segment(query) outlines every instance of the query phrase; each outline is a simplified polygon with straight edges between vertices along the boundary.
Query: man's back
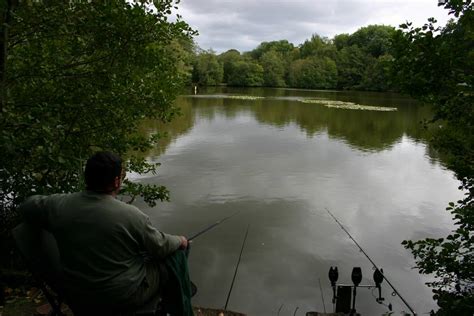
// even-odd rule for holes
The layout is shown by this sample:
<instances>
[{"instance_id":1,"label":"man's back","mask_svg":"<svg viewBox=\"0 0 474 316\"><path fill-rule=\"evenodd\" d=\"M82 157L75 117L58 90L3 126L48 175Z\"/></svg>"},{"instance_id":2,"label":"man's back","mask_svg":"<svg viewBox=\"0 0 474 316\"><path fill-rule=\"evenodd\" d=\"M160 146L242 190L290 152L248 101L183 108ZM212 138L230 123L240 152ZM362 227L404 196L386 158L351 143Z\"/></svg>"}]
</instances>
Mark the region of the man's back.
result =
<instances>
[{"instance_id":1,"label":"man's back","mask_svg":"<svg viewBox=\"0 0 474 316\"><path fill-rule=\"evenodd\" d=\"M124 203L117 200L110 195L97 193L89 191L70 194L60 194L49 196L34 196L28 199L21 207L26 220L42 227L49 231L55 236L60 253L64 276L64 285L67 295L79 303L107 305L120 303L126 305L131 296L135 293L145 277L144 253L158 257L163 257L177 249L180 242L179 238L161 233L154 229L149 222L148 217L135 207Z\"/></svg>"}]
</instances>

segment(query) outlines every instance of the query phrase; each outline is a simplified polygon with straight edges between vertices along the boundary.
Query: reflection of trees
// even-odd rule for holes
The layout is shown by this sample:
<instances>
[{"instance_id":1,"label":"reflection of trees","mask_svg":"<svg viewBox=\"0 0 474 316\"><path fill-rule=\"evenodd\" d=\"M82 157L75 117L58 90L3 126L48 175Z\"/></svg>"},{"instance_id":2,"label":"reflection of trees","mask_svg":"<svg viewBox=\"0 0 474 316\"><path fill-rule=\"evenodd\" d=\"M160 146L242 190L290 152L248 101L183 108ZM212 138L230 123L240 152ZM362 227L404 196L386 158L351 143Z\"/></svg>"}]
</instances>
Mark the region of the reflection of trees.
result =
<instances>
[{"instance_id":1,"label":"reflection of trees","mask_svg":"<svg viewBox=\"0 0 474 316\"><path fill-rule=\"evenodd\" d=\"M398 107L398 111L394 112L362 111L356 110L332 109L316 104L307 104L296 101L272 99L258 100L242 100L215 98L192 98L193 105L198 109L198 116L211 119L218 113L228 118L236 117L242 111L251 112L260 123L281 127L292 123L296 124L310 137L321 131L326 130L330 136L347 141L351 145L362 150L382 150L392 145L405 134L416 140L421 140L423 137L420 122L430 116L430 108L408 104L398 101L389 100L383 104ZM358 100L361 104L382 105L371 100Z\"/></svg>"},{"instance_id":2,"label":"reflection of trees","mask_svg":"<svg viewBox=\"0 0 474 316\"><path fill-rule=\"evenodd\" d=\"M431 116L429 107L416 105L412 100L404 98L398 95L349 92L323 92L275 89L258 89L254 95L264 96L268 98L255 100L243 100L226 98L219 95L214 95L178 98L177 104L184 114L168 124L161 124L153 122L147 122L143 125L149 132L156 131L166 131L169 135L161 140L155 154L160 154L164 152L169 144L178 136L189 131L193 124L195 116L204 119L213 120L215 116L221 115L229 119L236 117L244 112L254 116L257 121L264 124L280 127L290 124L296 124L310 137L322 131L327 131L330 137L344 140L352 146L361 150L382 150L391 146L401 138L404 134L416 140L423 140L425 136L420 122ZM398 107L398 111L392 112L365 111L328 108L317 104L310 104L288 99L294 97L303 95L307 97L322 97L345 101L350 101L365 105ZM243 90L233 88L217 89L214 93L249 95L249 89Z\"/></svg>"},{"instance_id":3,"label":"reflection of trees","mask_svg":"<svg viewBox=\"0 0 474 316\"><path fill-rule=\"evenodd\" d=\"M361 150L381 150L395 143L404 133L415 139L420 139L421 127L419 122L429 114L429 109L422 107L413 107L400 105L398 111L392 112L363 111L340 109L331 109L320 105L286 101L287 102L263 102L255 107L255 115L258 120L263 123L278 125L296 123L308 136L312 136L319 131L326 130L330 136L344 140Z\"/></svg>"},{"instance_id":4,"label":"reflection of trees","mask_svg":"<svg viewBox=\"0 0 474 316\"><path fill-rule=\"evenodd\" d=\"M159 133L160 137L157 145L154 149L147 153L147 155L158 156L165 152L170 144L181 135L186 133L193 127L194 117L192 107L192 99L180 97L176 100L176 105L180 110L181 115L174 118L170 123L164 123L153 120L146 120L141 124L140 132L149 135Z\"/></svg>"}]
</instances>

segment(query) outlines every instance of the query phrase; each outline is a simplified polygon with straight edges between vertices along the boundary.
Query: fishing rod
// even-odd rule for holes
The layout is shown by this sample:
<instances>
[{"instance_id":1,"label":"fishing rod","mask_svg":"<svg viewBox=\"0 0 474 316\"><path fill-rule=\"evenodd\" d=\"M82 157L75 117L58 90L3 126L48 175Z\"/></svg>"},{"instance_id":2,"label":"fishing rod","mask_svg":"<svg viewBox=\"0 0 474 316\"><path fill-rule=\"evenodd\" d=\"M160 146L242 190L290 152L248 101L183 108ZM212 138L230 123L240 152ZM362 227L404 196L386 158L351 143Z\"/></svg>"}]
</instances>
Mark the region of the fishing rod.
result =
<instances>
[{"instance_id":1,"label":"fishing rod","mask_svg":"<svg viewBox=\"0 0 474 316\"><path fill-rule=\"evenodd\" d=\"M324 313L326 313L325 301L324 298L323 291L320 278L318 278L319 285L320 289L321 297L324 309Z\"/></svg>"},{"instance_id":2,"label":"fishing rod","mask_svg":"<svg viewBox=\"0 0 474 316\"><path fill-rule=\"evenodd\" d=\"M371 263L375 269L377 274L381 275L387 282L390 286L394 292L403 302L413 314L415 316L417 315L413 308L412 308L396 289L383 273L383 270L379 269L375 263L374 262L363 249L359 244L346 229L332 213L326 208L325 208L328 213L336 222L341 228L349 237L356 245L359 249Z\"/></svg>"},{"instance_id":3,"label":"fishing rod","mask_svg":"<svg viewBox=\"0 0 474 316\"><path fill-rule=\"evenodd\" d=\"M230 298L233 287L236 277L243 252L246 241L248 235L250 224L248 224L246 232L242 245L241 249L236 266L231 284L229 291L227 296L225 305L224 310L227 310L228 303Z\"/></svg>"},{"instance_id":4,"label":"fishing rod","mask_svg":"<svg viewBox=\"0 0 474 316\"><path fill-rule=\"evenodd\" d=\"M207 232L215 227L219 225L223 222L238 214L241 211L238 211L233 214L222 219L210 225L202 230L187 238L188 241L192 241L193 240L199 236Z\"/></svg>"}]
</instances>

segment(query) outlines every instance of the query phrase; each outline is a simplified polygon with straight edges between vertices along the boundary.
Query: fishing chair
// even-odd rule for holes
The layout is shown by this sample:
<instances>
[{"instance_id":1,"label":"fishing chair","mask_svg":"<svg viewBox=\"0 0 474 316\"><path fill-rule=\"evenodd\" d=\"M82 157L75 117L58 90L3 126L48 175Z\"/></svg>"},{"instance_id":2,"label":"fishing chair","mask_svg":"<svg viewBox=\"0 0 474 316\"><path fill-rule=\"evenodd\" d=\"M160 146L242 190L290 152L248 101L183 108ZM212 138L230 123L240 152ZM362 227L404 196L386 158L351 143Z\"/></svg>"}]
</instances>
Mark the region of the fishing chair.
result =
<instances>
[{"instance_id":1,"label":"fishing chair","mask_svg":"<svg viewBox=\"0 0 474 316\"><path fill-rule=\"evenodd\" d=\"M37 228L27 223L23 223L12 229L12 234L18 249L33 276L39 283L39 285L50 305L51 309L48 316L64 316L62 309L65 305L64 290L62 286L63 281L59 250L55 239L52 234L42 229ZM69 306L76 316L87 315L139 316L158 315L165 315L162 309L162 302L161 297L156 296L145 305L136 310L115 312L117 311L99 311L87 306L74 306L73 299L68 299Z\"/></svg>"}]
</instances>

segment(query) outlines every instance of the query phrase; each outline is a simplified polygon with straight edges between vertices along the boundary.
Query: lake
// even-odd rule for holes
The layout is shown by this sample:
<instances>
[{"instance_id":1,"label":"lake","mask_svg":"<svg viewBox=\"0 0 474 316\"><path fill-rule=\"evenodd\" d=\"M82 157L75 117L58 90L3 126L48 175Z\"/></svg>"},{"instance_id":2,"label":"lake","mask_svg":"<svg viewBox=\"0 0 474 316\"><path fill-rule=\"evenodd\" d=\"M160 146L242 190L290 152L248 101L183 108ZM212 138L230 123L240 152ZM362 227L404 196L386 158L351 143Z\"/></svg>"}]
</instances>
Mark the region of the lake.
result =
<instances>
[{"instance_id":1,"label":"lake","mask_svg":"<svg viewBox=\"0 0 474 316\"><path fill-rule=\"evenodd\" d=\"M303 315L308 311L332 311L332 292L327 274L330 266L339 266L339 282L350 283L352 267L362 267L363 284L372 284L373 267L327 212L326 208L336 216L375 262L384 269L385 275L419 315L436 308L431 291L423 284L430 279L413 270L414 258L401 244L402 240L445 236L452 228L451 216L445 209L449 201L457 200L461 195L453 172L445 168L435 151L428 147L421 122L432 117L430 108L398 94L284 89L244 89L220 87L199 90L197 95L182 95L176 102L183 115L168 125L146 122L143 126L144 132L169 131L160 146L148 154L149 160L163 163L156 176L135 177L137 181L166 185L171 192L171 201L149 209L142 201L137 203L150 217L154 224L163 231L188 236L224 217L241 212L194 241L189 259L191 278L200 289L193 299L193 305L222 308L225 304L247 227L249 232L227 309L255 315ZM376 303L371 290L358 289L356 309L364 315L380 315L388 309ZM391 303L397 313L408 310L384 281L382 289L386 304ZM328 107L328 105L344 106L351 103L375 107L367 110ZM380 111L379 107L392 107L397 111Z\"/></svg>"}]
</instances>

